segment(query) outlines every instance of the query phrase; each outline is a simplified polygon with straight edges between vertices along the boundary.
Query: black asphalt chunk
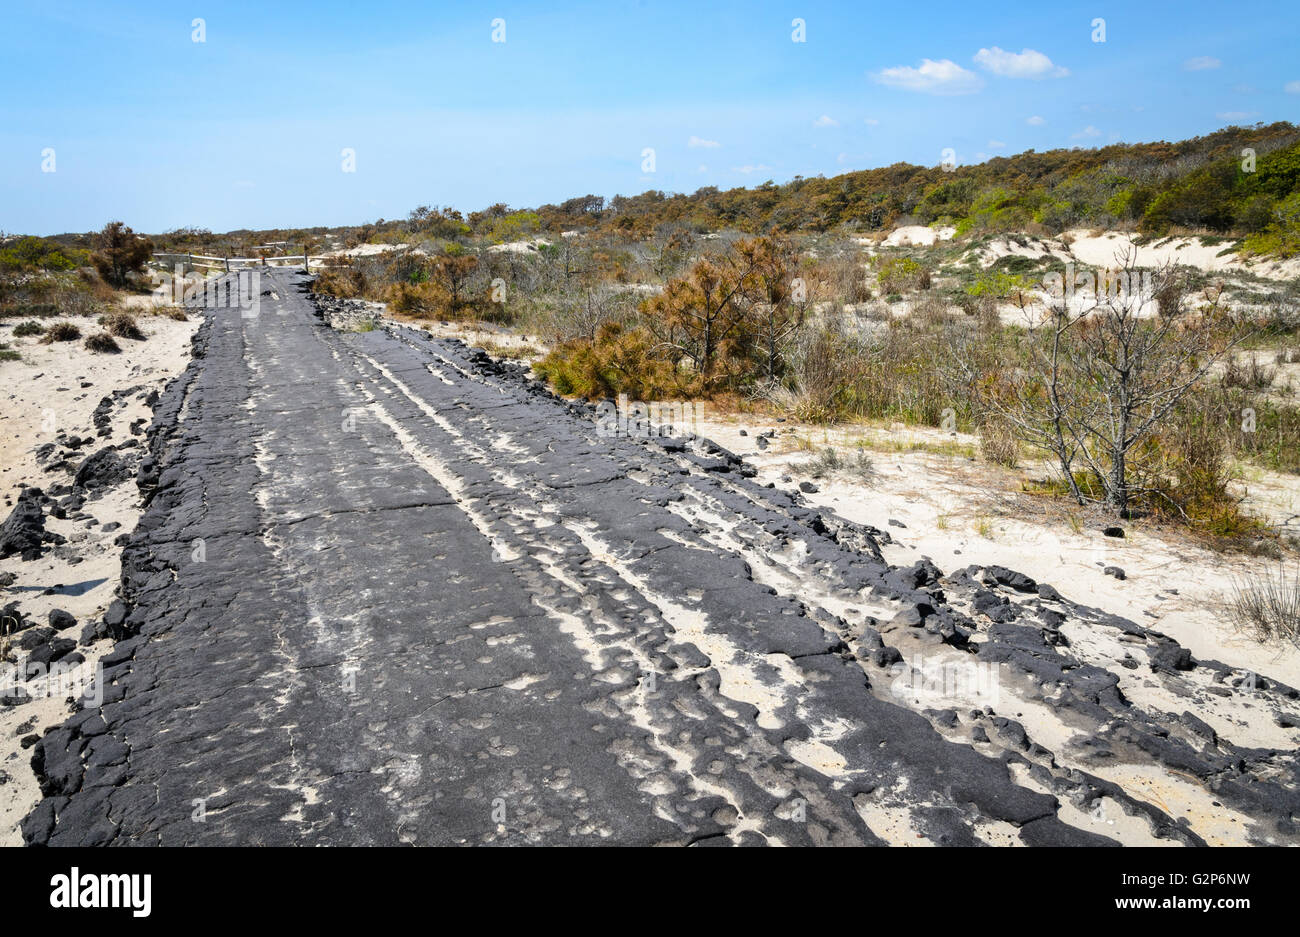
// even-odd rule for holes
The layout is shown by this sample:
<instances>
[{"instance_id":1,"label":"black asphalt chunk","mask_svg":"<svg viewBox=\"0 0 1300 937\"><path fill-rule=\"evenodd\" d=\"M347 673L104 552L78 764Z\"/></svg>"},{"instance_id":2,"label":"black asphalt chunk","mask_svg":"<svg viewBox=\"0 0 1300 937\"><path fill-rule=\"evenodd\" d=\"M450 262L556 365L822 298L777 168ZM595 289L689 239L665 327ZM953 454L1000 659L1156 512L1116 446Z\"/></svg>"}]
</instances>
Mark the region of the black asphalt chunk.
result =
<instances>
[{"instance_id":1,"label":"black asphalt chunk","mask_svg":"<svg viewBox=\"0 0 1300 937\"><path fill-rule=\"evenodd\" d=\"M40 558L46 543L62 543L64 538L45 529L44 505L48 499L40 488L28 487L22 490L10 514L0 526L0 559L16 555L28 561Z\"/></svg>"}]
</instances>

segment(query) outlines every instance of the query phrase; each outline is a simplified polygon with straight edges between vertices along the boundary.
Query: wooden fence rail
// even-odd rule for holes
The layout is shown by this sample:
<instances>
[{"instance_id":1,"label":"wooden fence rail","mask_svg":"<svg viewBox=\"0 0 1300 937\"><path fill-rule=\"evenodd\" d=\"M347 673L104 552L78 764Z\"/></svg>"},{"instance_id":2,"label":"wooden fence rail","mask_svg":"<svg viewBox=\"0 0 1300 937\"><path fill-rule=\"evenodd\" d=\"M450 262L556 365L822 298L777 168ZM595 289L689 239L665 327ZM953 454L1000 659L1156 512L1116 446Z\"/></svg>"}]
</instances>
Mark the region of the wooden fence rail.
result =
<instances>
[{"instance_id":1,"label":"wooden fence rail","mask_svg":"<svg viewBox=\"0 0 1300 937\"><path fill-rule=\"evenodd\" d=\"M236 269L241 266L288 264L301 263L304 271L310 272L310 259L308 253L270 257L262 256L246 258L220 256L175 252L155 252L150 263L163 269L167 269L179 263L186 268L222 269L229 272L234 264Z\"/></svg>"}]
</instances>

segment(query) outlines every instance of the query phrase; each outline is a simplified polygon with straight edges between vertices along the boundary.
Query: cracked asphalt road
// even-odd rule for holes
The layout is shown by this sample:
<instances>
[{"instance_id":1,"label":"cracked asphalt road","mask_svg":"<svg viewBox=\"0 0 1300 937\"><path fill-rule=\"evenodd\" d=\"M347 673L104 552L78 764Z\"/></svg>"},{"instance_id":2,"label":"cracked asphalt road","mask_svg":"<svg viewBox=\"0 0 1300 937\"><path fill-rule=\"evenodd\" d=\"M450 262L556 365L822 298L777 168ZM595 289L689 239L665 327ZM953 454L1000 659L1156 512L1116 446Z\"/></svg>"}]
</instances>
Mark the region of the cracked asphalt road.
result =
<instances>
[{"instance_id":1,"label":"cracked asphalt road","mask_svg":"<svg viewBox=\"0 0 1300 937\"><path fill-rule=\"evenodd\" d=\"M1109 844L1109 836L1065 819L1064 805L1109 795L1166 839L1201 842L1190 826L1088 772L1060 767L1040 745L996 744L1008 721L986 712L910 706L889 691L895 651L975 656L974 636L1028 678L1045 668L1076 693L1071 717L1083 732L1113 721L1118 702L1100 670L1062 659L1053 643L990 631L960 610L957 596L1000 586L885 565L876 546L883 535L807 509L791 494L752 483L741 461L700 440L599 438L588 412L466 346L399 327L344 333L323 322L296 272L263 270L260 314L212 310L195 339L195 360L159 402L141 483L150 501L123 554L124 639L106 659L104 705L79 712L36 745L34 763L45 797L22 827L28 842L56 844L879 844L907 838L938 843ZM1262 770L1272 788L1236 798L1289 836L1295 788ZM1128 721L1138 749L1148 735L1175 745L1159 716L1137 712ZM1147 744L1145 757L1187 768L1186 757ZM971 721L988 727L992 743L973 745Z\"/></svg>"}]
</instances>

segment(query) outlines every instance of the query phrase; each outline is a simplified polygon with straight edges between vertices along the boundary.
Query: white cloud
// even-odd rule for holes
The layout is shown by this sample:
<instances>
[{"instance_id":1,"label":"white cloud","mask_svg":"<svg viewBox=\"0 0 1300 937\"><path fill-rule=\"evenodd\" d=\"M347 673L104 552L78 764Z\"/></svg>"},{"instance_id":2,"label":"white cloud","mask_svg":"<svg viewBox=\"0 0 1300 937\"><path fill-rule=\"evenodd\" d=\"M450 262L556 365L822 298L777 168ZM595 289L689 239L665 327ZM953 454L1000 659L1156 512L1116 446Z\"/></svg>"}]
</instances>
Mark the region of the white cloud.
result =
<instances>
[{"instance_id":1,"label":"white cloud","mask_svg":"<svg viewBox=\"0 0 1300 937\"><path fill-rule=\"evenodd\" d=\"M1184 69L1190 71L1197 71L1215 69L1219 68L1222 64L1221 60L1210 56L1199 56L1188 59L1184 63Z\"/></svg>"},{"instance_id":2,"label":"white cloud","mask_svg":"<svg viewBox=\"0 0 1300 937\"><path fill-rule=\"evenodd\" d=\"M1242 121L1254 116L1254 112L1236 111L1217 112L1216 117L1221 120L1230 121Z\"/></svg>"},{"instance_id":3,"label":"white cloud","mask_svg":"<svg viewBox=\"0 0 1300 937\"><path fill-rule=\"evenodd\" d=\"M747 164L739 167L733 167L733 171L743 174L750 174L760 172L768 171L772 168L764 164L751 165Z\"/></svg>"},{"instance_id":4,"label":"white cloud","mask_svg":"<svg viewBox=\"0 0 1300 937\"><path fill-rule=\"evenodd\" d=\"M864 123L870 126L876 126L879 124L879 120L872 118L865 118Z\"/></svg>"},{"instance_id":5,"label":"white cloud","mask_svg":"<svg viewBox=\"0 0 1300 937\"><path fill-rule=\"evenodd\" d=\"M826 127L835 127L839 126L838 122L829 116L824 114L823 114L813 122L813 126L821 128Z\"/></svg>"},{"instance_id":6,"label":"white cloud","mask_svg":"<svg viewBox=\"0 0 1300 937\"><path fill-rule=\"evenodd\" d=\"M1294 94L1300 94L1300 80L1288 82L1284 87L1284 89L1287 93Z\"/></svg>"},{"instance_id":7,"label":"white cloud","mask_svg":"<svg viewBox=\"0 0 1300 937\"><path fill-rule=\"evenodd\" d=\"M697 173L708 173L708 166L704 164L700 164L697 168Z\"/></svg>"},{"instance_id":8,"label":"white cloud","mask_svg":"<svg viewBox=\"0 0 1300 937\"><path fill-rule=\"evenodd\" d=\"M1046 124L1045 119L1038 115L1034 115L1026 119L1026 124L1033 126L1042 126Z\"/></svg>"},{"instance_id":9,"label":"white cloud","mask_svg":"<svg viewBox=\"0 0 1300 937\"><path fill-rule=\"evenodd\" d=\"M1072 139L1094 138L1099 136L1102 134L1095 126L1089 125L1079 132L1072 135Z\"/></svg>"},{"instance_id":10,"label":"white cloud","mask_svg":"<svg viewBox=\"0 0 1300 937\"><path fill-rule=\"evenodd\" d=\"M719 142L702 138L692 135L688 141L688 146L692 148L716 148L720 146Z\"/></svg>"},{"instance_id":11,"label":"white cloud","mask_svg":"<svg viewBox=\"0 0 1300 937\"><path fill-rule=\"evenodd\" d=\"M1007 145L1005 142L991 139L986 144L989 149L994 150L1005 149Z\"/></svg>"},{"instance_id":12,"label":"white cloud","mask_svg":"<svg viewBox=\"0 0 1300 937\"><path fill-rule=\"evenodd\" d=\"M1069 75L1069 70L1056 65L1043 53L1027 48L1018 54L1006 51L994 45L991 49L981 48L973 58L976 63L990 72L1004 77L1033 79L1058 78Z\"/></svg>"},{"instance_id":13,"label":"white cloud","mask_svg":"<svg viewBox=\"0 0 1300 937\"><path fill-rule=\"evenodd\" d=\"M892 88L941 95L957 95L974 93L982 87L983 83L979 76L947 59L936 61L924 58L919 67L899 66L883 69L874 76L878 82Z\"/></svg>"}]
</instances>

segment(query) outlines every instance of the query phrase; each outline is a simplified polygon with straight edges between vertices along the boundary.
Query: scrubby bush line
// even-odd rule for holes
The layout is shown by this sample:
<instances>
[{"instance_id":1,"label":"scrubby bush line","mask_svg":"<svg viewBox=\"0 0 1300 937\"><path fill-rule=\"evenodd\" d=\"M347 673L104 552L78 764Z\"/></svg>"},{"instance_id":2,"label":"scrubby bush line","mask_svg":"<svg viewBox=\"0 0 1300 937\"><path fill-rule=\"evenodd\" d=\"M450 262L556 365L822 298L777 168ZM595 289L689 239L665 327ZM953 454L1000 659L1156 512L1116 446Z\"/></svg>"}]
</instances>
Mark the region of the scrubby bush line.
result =
<instances>
[{"instance_id":1,"label":"scrubby bush line","mask_svg":"<svg viewBox=\"0 0 1300 937\"><path fill-rule=\"evenodd\" d=\"M1126 226L1156 237L1183 230L1245 236L1247 251L1292 255L1300 250L1300 134L1295 124L1279 122L1251 127L1231 127L1190 140L1023 153L949 171L900 163L882 168L728 190L706 187L688 195L653 191L607 199L590 195L527 210L499 205L465 215L453 209L420 207L406 220L379 221L349 231L349 242L394 243L428 237L459 239L471 236L490 243L575 231L646 239L667 224L698 234L730 228L751 235L776 232L883 231L903 223L955 225L959 235L998 232L1058 233L1076 227L1108 228Z\"/></svg>"}]
</instances>

